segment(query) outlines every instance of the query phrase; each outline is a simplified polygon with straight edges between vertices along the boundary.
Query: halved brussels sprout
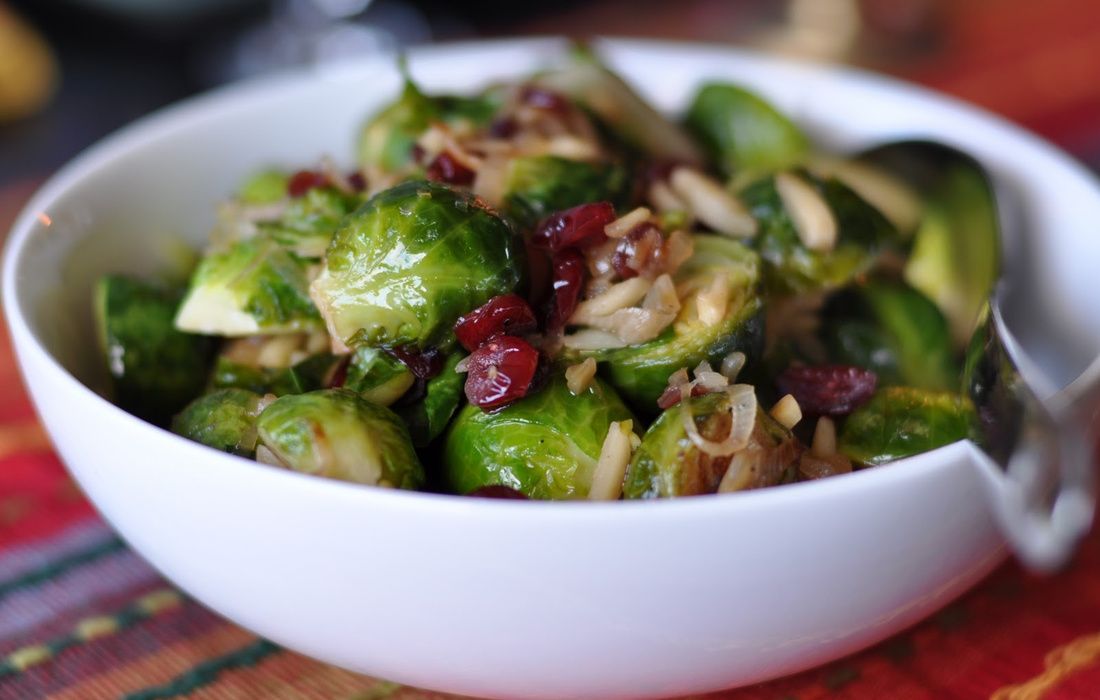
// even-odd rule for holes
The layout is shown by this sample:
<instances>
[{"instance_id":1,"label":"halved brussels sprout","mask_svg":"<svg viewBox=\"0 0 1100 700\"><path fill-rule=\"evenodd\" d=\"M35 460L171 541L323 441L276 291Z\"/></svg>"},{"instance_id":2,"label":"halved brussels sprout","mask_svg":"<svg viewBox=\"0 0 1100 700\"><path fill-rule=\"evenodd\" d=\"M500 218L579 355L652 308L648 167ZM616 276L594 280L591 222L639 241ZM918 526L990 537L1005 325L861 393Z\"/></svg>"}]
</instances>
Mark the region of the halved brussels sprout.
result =
<instances>
[{"instance_id":1,"label":"halved brussels sprout","mask_svg":"<svg viewBox=\"0 0 1100 700\"><path fill-rule=\"evenodd\" d=\"M877 392L870 402L853 412L845 421L838 440L838 450L853 461L867 465L877 465L928 451L973 436L975 416L971 402L957 393L928 391L909 387L888 387Z\"/></svg>"},{"instance_id":2,"label":"halved brussels sprout","mask_svg":"<svg viewBox=\"0 0 1100 700\"><path fill-rule=\"evenodd\" d=\"M308 263L265 236L235 242L227 251L213 253L202 260L192 278L190 286L176 317L176 327L185 331L225 336L240 336L321 330L324 324L308 295L309 268Z\"/></svg>"},{"instance_id":3,"label":"halved brussels sprout","mask_svg":"<svg viewBox=\"0 0 1100 700\"><path fill-rule=\"evenodd\" d=\"M417 139L435 120L453 124L460 121L466 121L474 125L486 124L500 107L500 101L492 91L479 96L427 96L412 81L407 79L401 97L372 117L363 128L360 136L358 150L360 164L367 168L389 173L411 170L413 165L412 148Z\"/></svg>"},{"instance_id":4,"label":"halved brussels sprout","mask_svg":"<svg viewBox=\"0 0 1100 700\"><path fill-rule=\"evenodd\" d=\"M624 197L629 185L626 171L618 164L576 161L554 156L535 156L512 159L509 164L504 189L504 211L523 227L532 226L548 214L589 202L604 201L618 202Z\"/></svg>"},{"instance_id":5,"label":"halved brussels sprout","mask_svg":"<svg viewBox=\"0 0 1100 700\"><path fill-rule=\"evenodd\" d=\"M831 298L824 309L820 334L833 362L854 365L875 371L880 386L899 385L931 390L947 390L959 387L960 370L955 357L947 321L934 303L918 291L901 282L880 280L857 284Z\"/></svg>"},{"instance_id":6,"label":"halved brussels sprout","mask_svg":"<svg viewBox=\"0 0 1100 700\"><path fill-rule=\"evenodd\" d=\"M203 390L213 348L209 338L182 332L174 327L173 322L181 295L179 290L171 290L122 276L109 275L98 280L94 294L94 308L99 342L111 379L115 403L129 412L156 423L164 423L178 410Z\"/></svg>"},{"instance_id":7,"label":"halved brussels sprout","mask_svg":"<svg viewBox=\"0 0 1100 700\"><path fill-rule=\"evenodd\" d=\"M447 434L443 450L445 477L454 491L464 494L485 486L504 485L537 499L574 499L587 497L593 473L604 441L612 422L632 419L631 413L609 385L597 381L578 396L570 392L563 377L559 376L537 392L494 412L486 412L470 403L459 413Z\"/></svg>"},{"instance_id":8,"label":"halved brussels sprout","mask_svg":"<svg viewBox=\"0 0 1100 700\"><path fill-rule=\"evenodd\" d=\"M343 387L354 391L367 400L380 406L389 406L399 399L414 384L415 378L411 371L401 362L382 349L367 347L360 347L353 351L349 362Z\"/></svg>"},{"instance_id":9,"label":"halved brussels sprout","mask_svg":"<svg viewBox=\"0 0 1100 700\"><path fill-rule=\"evenodd\" d=\"M326 255L324 267L311 288L332 336L352 347L412 345L419 347L447 347L453 343L453 326L458 317L486 302L491 297L512 291L521 280L522 247L507 222L472 195L432 182L410 181L377 194L347 220L334 237Z\"/></svg>"},{"instance_id":10,"label":"halved brussels sprout","mask_svg":"<svg viewBox=\"0 0 1100 700\"><path fill-rule=\"evenodd\" d=\"M708 83L701 87L687 112L686 125L708 151L712 161L728 175L746 171L765 173L792 167L802 161L809 149L809 140L796 125L769 103L750 91L735 85L720 83Z\"/></svg>"},{"instance_id":11,"label":"halved brussels sprout","mask_svg":"<svg viewBox=\"0 0 1100 700\"><path fill-rule=\"evenodd\" d=\"M426 382L423 397L411 403L396 406L395 410L405 422L408 427L414 443L417 447L424 447L443 434L462 399L466 375L454 370L457 365L465 356L462 352L450 354L440 373Z\"/></svg>"},{"instance_id":12,"label":"halved brussels sprout","mask_svg":"<svg viewBox=\"0 0 1100 700\"><path fill-rule=\"evenodd\" d=\"M769 290L780 293L804 293L838 288L871 269L882 249L897 237L896 231L883 215L841 182L833 178L822 180L806 174L805 179L823 198L837 223L837 240L833 249L827 252L812 250L802 242L791 215L786 211L774 177L768 177L749 185L738 194L759 224L759 231L753 243L765 263L765 280Z\"/></svg>"},{"instance_id":13,"label":"halved brussels sprout","mask_svg":"<svg viewBox=\"0 0 1100 700\"><path fill-rule=\"evenodd\" d=\"M348 389L327 389L301 394L283 396L272 403L260 414L257 425L261 442L283 463L293 470L357 483L415 489L424 483L424 472L413 449L406 427L391 410L368 402Z\"/></svg>"},{"instance_id":14,"label":"halved brussels sprout","mask_svg":"<svg viewBox=\"0 0 1100 700\"><path fill-rule=\"evenodd\" d=\"M892 172L917 188L924 199L924 214L916 233L905 271L906 280L936 303L948 319L956 346L962 349L971 336L980 313L999 274L1000 256L1000 237L996 202L988 172L971 157L949 146L928 141L906 141L883 146L863 155L862 159Z\"/></svg>"},{"instance_id":15,"label":"halved brussels sprout","mask_svg":"<svg viewBox=\"0 0 1100 700\"><path fill-rule=\"evenodd\" d=\"M323 256L335 232L346 215L353 211L363 200L358 196L346 194L334 188L312 188L302 196L291 199L286 209L276 221L258 223L259 231L289 250L304 258L319 258Z\"/></svg>"},{"instance_id":16,"label":"halved brussels sprout","mask_svg":"<svg viewBox=\"0 0 1100 700\"><path fill-rule=\"evenodd\" d=\"M711 235L699 234L694 236L694 253L676 272L675 280L682 307L676 321L654 340L637 345L598 351L565 352L564 361L571 363L589 355L600 363L603 376L640 412L650 415L657 410L656 401L666 387L670 375L682 368L693 368L705 360L716 366L730 353L741 350L750 360L759 357L763 341L763 302L758 294L759 258L752 250L732 239ZM717 323L708 323L700 318L697 299L699 292L712 288L719 276L726 278L728 294L725 311Z\"/></svg>"},{"instance_id":17,"label":"halved brussels sprout","mask_svg":"<svg viewBox=\"0 0 1100 700\"><path fill-rule=\"evenodd\" d=\"M172 420L171 430L178 435L225 452L251 458L255 452L257 441L256 420L261 411L261 395L250 391L236 388L228 388L215 391L200 397L189 404Z\"/></svg>"},{"instance_id":18,"label":"halved brussels sprout","mask_svg":"<svg viewBox=\"0 0 1100 700\"><path fill-rule=\"evenodd\" d=\"M663 412L644 435L628 469L624 487L624 496L631 499L686 496L715 493L732 463L740 470L735 481L728 486L728 490L741 490L775 485L789 479L802 451L800 446L791 433L758 406L748 446L728 456L711 456L701 451L690 438L685 430L683 411L689 410L700 435L707 440L719 442L726 438L731 430L730 395L723 391L689 399L688 409L681 402Z\"/></svg>"},{"instance_id":19,"label":"halved brussels sprout","mask_svg":"<svg viewBox=\"0 0 1100 700\"><path fill-rule=\"evenodd\" d=\"M616 137L654 158L701 167L704 160L696 144L679 126L658 112L644 100L620 77L602 65L596 55L580 45L572 54L572 60L568 65L536 76L534 82L568 96L592 112L613 131Z\"/></svg>"}]
</instances>

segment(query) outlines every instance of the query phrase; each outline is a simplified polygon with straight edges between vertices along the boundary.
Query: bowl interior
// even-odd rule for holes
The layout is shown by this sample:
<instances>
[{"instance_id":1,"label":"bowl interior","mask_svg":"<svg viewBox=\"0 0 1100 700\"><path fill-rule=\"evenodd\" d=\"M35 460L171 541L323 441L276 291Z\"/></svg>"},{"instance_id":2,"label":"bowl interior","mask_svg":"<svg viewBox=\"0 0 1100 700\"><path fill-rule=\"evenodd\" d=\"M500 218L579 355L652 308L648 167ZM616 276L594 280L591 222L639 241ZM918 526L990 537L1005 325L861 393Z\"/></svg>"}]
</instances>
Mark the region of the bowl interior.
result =
<instances>
[{"instance_id":1,"label":"bowl interior","mask_svg":"<svg viewBox=\"0 0 1100 700\"><path fill-rule=\"evenodd\" d=\"M149 117L97 145L61 171L39 192L15 226L5 262L5 298L12 323L25 324L48 353L83 383L98 390L104 379L97 353L91 351L90 291L93 280L106 272L155 273L177 265L181 246L200 249L214 220L215 206L250 172L262 166L302 167L327 154L345 164L353 157L356 132L364 117L396 95L401 83L392 60L376 60L324 72L301 73L225 88ZM1053 386L1063 386L1079 375L1100 353L1100 317L1093 301L1100 296L1100 277L1093 268L1100 255L1100 189L1086 170L1042 141L980 111L915 88L870 75L756 57L723 48L631 41L606 41L601 46L610 63L659 107L674 112L682 108L697 85L706 78L736 81L761 92L807 128L825 146L845 151L890 139L919 136L948 142L978 157L1018 204L1007 214L1013 238L1012 293L1005 313L1009 324ZM429 90L467 91L497 79L525 74L553 60L564 47L558 40L535 40L432 47L410 53L411 73Z\"/></svg>"}]
</instances>

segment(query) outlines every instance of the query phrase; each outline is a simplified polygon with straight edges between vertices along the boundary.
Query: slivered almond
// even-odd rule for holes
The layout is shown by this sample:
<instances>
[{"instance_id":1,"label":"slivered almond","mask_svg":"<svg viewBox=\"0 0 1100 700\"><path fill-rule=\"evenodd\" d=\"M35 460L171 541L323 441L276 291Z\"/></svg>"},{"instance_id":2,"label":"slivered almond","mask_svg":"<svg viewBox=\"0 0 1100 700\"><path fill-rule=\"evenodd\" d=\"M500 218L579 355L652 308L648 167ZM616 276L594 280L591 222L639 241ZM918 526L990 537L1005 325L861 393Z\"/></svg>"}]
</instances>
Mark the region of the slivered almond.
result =
<instances>
[{"instance_id":1,"label":"slivered almond","mask_svg":"<svg viewBox=\"0 0 1100 700\"><path fill-rule=\"evenodd\" d=\"M757 227L756 222L743 204L713 179L692 168L680 167L673 170L670 179L670 184L674 193L684 200L695 217L719 233L735 237L751 237L756 233Z\"/></svg>"},{"instance_id":2,"label":"slivered almond","mask_svg":"<svg viewBox=\"0 0 1100 700\"><path fill-rule=\"evenodd\" d=\"M645 297L653 283L649 280L641 277L636 277L610 286L607 290L595 297L580 303L569 320L571 325L592 325L596 317L607 316L619 310L635 305Z\"/></svg>"},{"instance_id":3,"label":"slivered almond","mask_svg":"<svg viewBox=\"0 0 1100 700\"><path fill-rule=\"evenodd\" d=\"M712 327L718 325L725 317L729 305L730 287L728 276L718 273L707 287L698 293L696 302L699 319L705 324Z\"/></svg>"},{"instance_id":4,"label":"slivered almond","mask_svg":"<svg viewBox=\"0 0 1100 700\"><path fill-rule=\"evenodd\" d=\"M565 370L565 376L570 392L575 395L579 395L588 389L591 385L596 373L597 365L596 360L590 357L581 362L570 366Z\"/></svg>"},{"instance_id":5,"label":"slivered almond","mask_svg":"<svg viewBox=\"0 0 1100 700\"><path fill-rule=\"evenodd\" d=\"M670 313L674 314L680 310L681 305L671 278L669 274L662 274L656 278L647 292L642 304L644 308L663 313Z\"/></svg>"},{"instance_id":6,"label":"slivered almond","mask_svg":"<svg viewBox=\"0 0 1100 700\"><path fill-rule=\"evenodd\" d=\"M822 458L830 457L836 454L836 433L835 424L831 418L823 416L818 419L815 428L811 446L811 452L814 456Z\"/></svg>"},{"instance_id":7,"label":"slivered almond","mask_svg":"<svg viewBox=\"0 0 1100 700\"><path fill-rule=\"evenodd\" d=\"M666 272L675 273L681 265L691 258L694 252L694 242L692 236L683 230L677 230L672 232L666 240L664 246L664 252Z\"/></svg>"},{"instance_id":8,"label":"slivered almond","mask_svg":"<svg viewBox=\"0 0 1100 700\"><path fill-rule=\"evenodd\" d=\"M624 477L632 455L633 432L632 420L612 422L607 433L593 474L589 495L590 500L616 500L621 496Z\"/></svg>"},{"instance_id":9,"label":"slivered almond","mask_svg":"<svg viewBox=\"0 0 1100 700\"><path fill-rule=\"evenodd\" d=\"M605 226L604 233L610 238L620 238L627 235L637 226L649 220L653 213L647 207L638 207Z\"/></svg>"},{"instance_id":10,"label":"slivered almond","mask_svg":"<svg viewBox=\"0 0 1100 700\"><path fill-rule=\"evenodd\" d=\"M263 345L256 357L256 362L260 367L269 368L284 368L290 366L292 354L302 346L304 338L301 334L289 334L270 337Z\"/></svg>"},{"instance_id":11,"label":"slivered almond","mask_svg":"<svg viewBox=\"0 0 1100 700\"><path fill-rule=\"evenodd\" d=\"M650 185L647 195L647 199L659 212L680 211L688 211L688 204L672 190L666 182L658 180Z\"/></svg>"},{"instance_id":12,"label":"slivered almond","mask_svg":"<svg viewBox=\"0 0 1100 700\"><path fill-rule=\"evenodd\" d=\"M775 186L785 209L792 221L801 241L808 249L819 252L829 252L835 248L838 234L835 216L820 193L800 177L787 173L780 173L775 176Z\"/></svg>"},{"instance_id":13,"label":"slivered almond","mask_svg":"<svg viewBox=\"0 0 1100 700\"><path fill-rule=\"evenodd\" d=\"M620 348L627 344L617 336L607 331L597 329L587 328L563 337L561 342L564 347L576 350L598 350Z\"/></svg>"},{"instance_id":14,"label":"slivered almond","mask_svg":"<svg viewBox=\"0 0 1100 700\"><path fill-rule=\"evenodd\" d=\"M786 394L772 407L769 413L775 420L789 430L793 428L801 420L802 416L801 408L794 396L790 394Z\"/></svg>"}]
</instances>

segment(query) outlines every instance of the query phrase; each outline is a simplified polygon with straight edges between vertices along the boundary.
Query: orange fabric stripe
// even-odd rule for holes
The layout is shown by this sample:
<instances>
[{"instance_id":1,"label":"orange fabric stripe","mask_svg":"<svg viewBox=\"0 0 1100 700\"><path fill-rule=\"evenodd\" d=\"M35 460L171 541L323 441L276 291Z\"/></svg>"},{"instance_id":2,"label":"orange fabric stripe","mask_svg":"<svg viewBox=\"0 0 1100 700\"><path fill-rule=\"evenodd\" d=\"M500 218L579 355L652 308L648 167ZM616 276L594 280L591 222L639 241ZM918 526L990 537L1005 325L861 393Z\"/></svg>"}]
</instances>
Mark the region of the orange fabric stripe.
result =
<instances>
[{"instance_id":1,"label":"orange fabric stripe","mask_svg":"<svg viewBox=\"0 0 1100 700\"><path fill-rule=\"evenodd\" d=\"M114 700L124 694L167 682L205 660L230 652L256 640L255 635L226 622L223 626L203 636L183 641L160 649L149 655L112 670L91 677L59 693L48 696L51 700Z\"/></svg>"}]
</instances>

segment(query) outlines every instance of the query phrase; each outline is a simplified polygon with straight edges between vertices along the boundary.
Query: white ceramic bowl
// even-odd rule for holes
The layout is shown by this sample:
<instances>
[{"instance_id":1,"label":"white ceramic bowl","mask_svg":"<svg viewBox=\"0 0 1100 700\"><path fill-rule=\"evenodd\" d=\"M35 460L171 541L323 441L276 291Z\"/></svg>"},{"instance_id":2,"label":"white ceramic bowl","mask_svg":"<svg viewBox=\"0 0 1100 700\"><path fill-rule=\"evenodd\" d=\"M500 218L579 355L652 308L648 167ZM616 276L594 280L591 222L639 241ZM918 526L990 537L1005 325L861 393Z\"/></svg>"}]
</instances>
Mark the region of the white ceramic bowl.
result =
<instances>
[{"instance_id":1,"label":"white ceramic bowl","mask_svg":"<svg viewBox=\"0 0 1100 700\"><path fill-rule=\"evenodd\" d=\"M406 683L468 694L515 698L648 697L714 690L795 672L867 646L925 617L983 577L1005 556L968 443L959 443L888 466L833 479L729 496L651 503L518 503L379 490L290 473L217 453L140 422L93 393L101 376L88 323L90 279L106 271L148 272L166 259L159 233L181 233L199 246L212 222L214 204L257 165L309 163L321 154L348 155L362 117L395 95L399 82L391 61L378 61L331 73L302 74L223 89L146 118L90 150L56 175L35 197L15 226L4 263L4 303L21 366L40 414L66 463L94 503L132 546L181 588L215 610L276 642L335 664ZM601 45L611 63L663 109L680 109L700 79L726 78L757 88L832 147L849 148L915 133L953 143L978 157L1020 196L1029 253L1015 273L1022 289L1008 317L1055 383L1074 378L1100 349L1100 276L1093 271L1100 258L1100 190L1085 170L1040 140L971 107L878 77L761 58L722 48L614 40ZM462 90L537 68L562 48L558 41L512 41L423 49L410 54L411 71L430 89Z\"/></svg>"}]
</instances>

